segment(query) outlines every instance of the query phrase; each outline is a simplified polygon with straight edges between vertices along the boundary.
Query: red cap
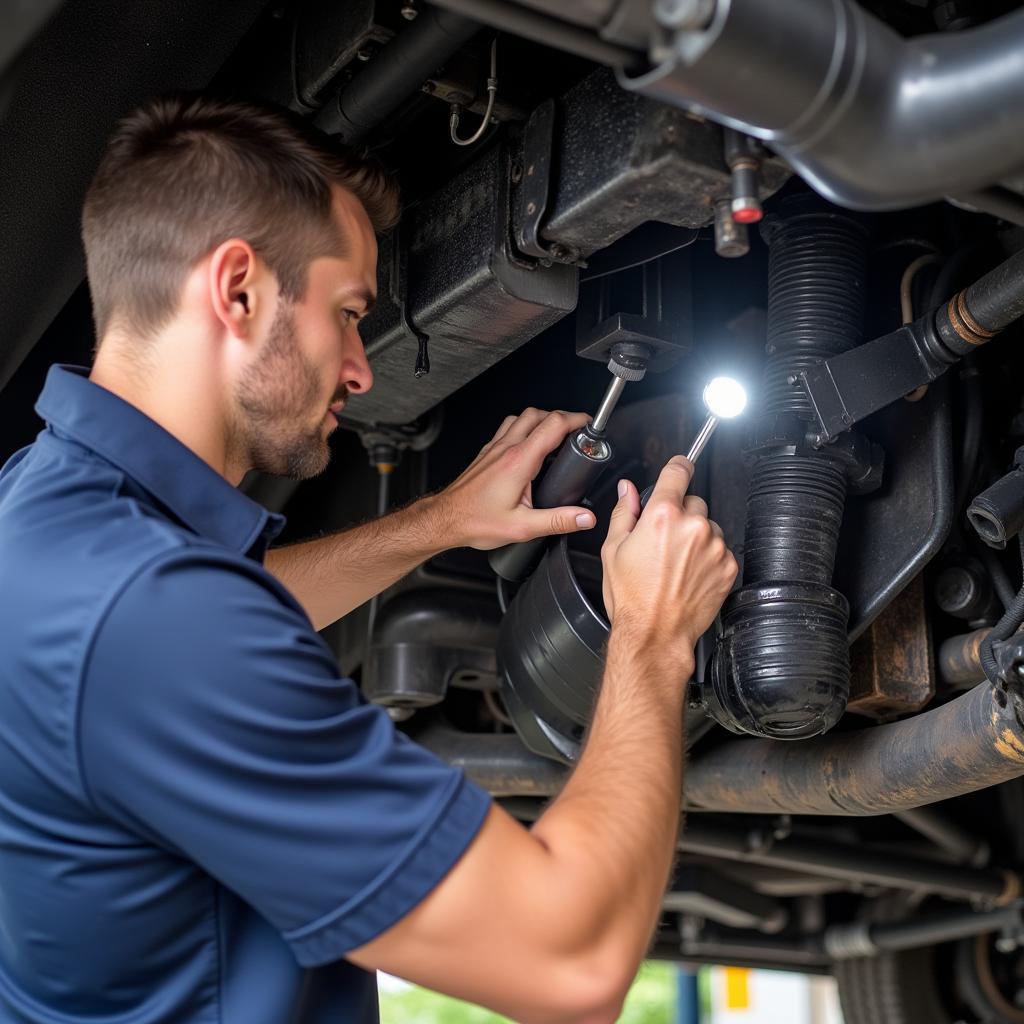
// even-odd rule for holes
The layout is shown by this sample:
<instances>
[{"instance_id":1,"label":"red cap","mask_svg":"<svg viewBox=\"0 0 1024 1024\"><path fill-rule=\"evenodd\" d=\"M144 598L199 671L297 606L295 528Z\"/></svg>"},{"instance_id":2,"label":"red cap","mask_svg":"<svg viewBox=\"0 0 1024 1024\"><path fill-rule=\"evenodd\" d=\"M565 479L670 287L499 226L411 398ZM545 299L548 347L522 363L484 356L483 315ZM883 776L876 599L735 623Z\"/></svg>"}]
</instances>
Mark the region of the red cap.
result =
<instances>
[{"instance_id":1,"label":"red cap","mask_svg":"<svg viewBox=\"0 0 1024 1024\"><path fill-rule=\"evenodd\" d=\"M759 205L751 205L732 210L732 217L735 222L743 224L755 223L761 220L763 216L763 211Z\"/></svg>"}]
</instances>

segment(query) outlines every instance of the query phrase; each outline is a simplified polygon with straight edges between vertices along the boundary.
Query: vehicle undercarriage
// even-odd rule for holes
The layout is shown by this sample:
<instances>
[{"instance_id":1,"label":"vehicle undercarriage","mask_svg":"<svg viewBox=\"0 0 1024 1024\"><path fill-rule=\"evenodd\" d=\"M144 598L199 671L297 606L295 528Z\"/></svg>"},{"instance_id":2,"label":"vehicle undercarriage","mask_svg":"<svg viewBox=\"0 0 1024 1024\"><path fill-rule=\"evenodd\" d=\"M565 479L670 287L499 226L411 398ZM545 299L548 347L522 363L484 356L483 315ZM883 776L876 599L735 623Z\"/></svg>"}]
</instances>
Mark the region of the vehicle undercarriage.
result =
<instances>
[{"instance_id":1,"label":"vehicle undercarriage","mask_svg":"<svg viewBox=\"0 0 1024 1024\"><path fill-rule=\"evenodd\" d=\"M0 323L0 453L5 458L39 429L30 409L50 362L87 362L93 341L76 226L82 195L113 121L153 92L192 87L259 96L288 107L343 143L370 148L402 181L403 221L380 245L378 306L362 328L377 383L348 405L328 472L305 483L254 476L243 486L289 522L284 542L339 528L407 502L450 481L509 414L528 406L593 411L613 376L626 381L604 437L611 452L584 495L605 522L621 476L644 488L701 427L703 384L721 372L746 382L752 408L717 429L694 478L743 569L714 630L701 639L685 725L688 754L679 860L653 954L674 959L836 973L847 1024L1024 1021L1024 590L1024 438L1019 317L1024 313L1024 15L1013 3L855 0L437 0L146 5L66 0L13 16L0 57ZM536 819L578 756L597 689L608 623L600 602L600 529L526 553L502 576L479 551L448 551L325 632L342 668L413 737L463 769L524 823Z\"/></svg>"}]
</instances>

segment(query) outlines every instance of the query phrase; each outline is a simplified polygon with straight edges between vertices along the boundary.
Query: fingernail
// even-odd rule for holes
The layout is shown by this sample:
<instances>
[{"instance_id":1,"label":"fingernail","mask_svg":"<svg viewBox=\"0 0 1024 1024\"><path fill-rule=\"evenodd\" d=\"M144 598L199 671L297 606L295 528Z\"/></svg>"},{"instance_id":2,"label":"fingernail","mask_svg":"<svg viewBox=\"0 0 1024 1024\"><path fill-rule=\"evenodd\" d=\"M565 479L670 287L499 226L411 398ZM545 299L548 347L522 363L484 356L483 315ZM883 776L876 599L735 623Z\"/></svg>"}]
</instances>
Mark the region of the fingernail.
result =
<instances>
[{"instance_id":1,"label":"fingernail","mask_svg":"<svg viewBox=\"0 0 1024 1024\"><path fill-rule=\"evenodd\" d=\"M594 516L590 513L584 512L576 515L576 523L579 528L588 528L594 525Z\"/></svg>"},{"instance_id":2,"label":"fingernail","mask_svg":"<svg viewBox=\"0 0 1024 1024\"><path fill-rule=\"evenodd\" d=\"M619 480L617 487L618 496L621 500L626 495L628 487L626 480Z\"/></svg>"}]
</instances>

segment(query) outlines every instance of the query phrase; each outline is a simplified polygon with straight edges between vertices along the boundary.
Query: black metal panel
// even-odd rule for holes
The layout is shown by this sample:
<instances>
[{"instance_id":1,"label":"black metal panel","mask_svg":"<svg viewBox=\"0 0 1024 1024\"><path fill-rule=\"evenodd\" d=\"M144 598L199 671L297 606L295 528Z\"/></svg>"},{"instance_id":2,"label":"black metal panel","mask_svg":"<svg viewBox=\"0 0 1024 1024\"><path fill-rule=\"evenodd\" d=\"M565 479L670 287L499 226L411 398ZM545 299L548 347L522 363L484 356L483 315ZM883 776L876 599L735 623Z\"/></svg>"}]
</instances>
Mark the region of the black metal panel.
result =
<instances>
[{"instance_id":1,"label":"black metal panel","mask_svg":"<svg viewBox=\"0 0 1024 1024\"><path fill-rule=\"evenodd\" d=\"M887 465L883 487L869 496L855 498L846 505L834 581L850 602L849 639L856 639L938 551L948 535L953 519L953 461L949 398L943 381L936 383L927 397L916 403L901 401L876 415L866 426L871 435L887 438Z\"/></svg>"},{"instance_id":2,"label":"black metal panel","mask_svg":"<svg viewBox=\"0 0 1024 1024\"><path fill-rule=\"evenodd\" d=\"M558 265L546 267L514 257L509 236L509 194L510 156L504 147L494 147L447 186L407 212L398 235L384 241L379 262L379 306L364 324L363 335L377 382L367 395L353 396L347 409L348 417L360 422L405 422L416 417L571 311L576 303L578 270ZM408 315L415 328L428 336L431 372L416 380L413 375L418 343L402 322L398 300L403 291L401 261L395 258L395 246L407 246Z\"/></svg>"},{"instance_id":3,"label":"black metal panel","mask_svg":"<svg viewBox=\"0 0 1024 1024\"><path fill-rule=\"evenodd\" d=\"M718 126L696 121L680 110L624 92L609 71L602 70L589 76L562 99L556 130L557 188L541 235L587 254L610 244L644 222L657 221L683 227L700 227L713 221L713 201L730 195L730 172L724 161L722 133ZM788 170L767 161L762 174L762 196L771 195L788 178Z\"/></svg>"},{"instance_id":4,"label":"black metal panel","mask_svg":"<svg viewBox=\"0 0 1024 1024\"><path fill-rule=\"evenodd\" d=\"M652 220L691 228L711 222L714 200L730 193L730 174L723 160L721 130L692 120L676 110L622 91L606 69L593 73L558 102L546 204L512 203L527 187L528 171L517 141L489 150L445 187L407 212L397 239L385 240L379 263L379 305L362 330L378 383L369 394L352 398L347 414L357 422L404 422L419 415L559 319L575 306L578 269L522 254L512 242L521 217L548 212L538 231L553 256L571 251L586 256ZM431 372L414 381L417 345L414 331L428 335ZM763 196L780 187L789 172L767 163L762 178ZM401 297L408 296L403 319Z\"/></svg>"}]
</instances>

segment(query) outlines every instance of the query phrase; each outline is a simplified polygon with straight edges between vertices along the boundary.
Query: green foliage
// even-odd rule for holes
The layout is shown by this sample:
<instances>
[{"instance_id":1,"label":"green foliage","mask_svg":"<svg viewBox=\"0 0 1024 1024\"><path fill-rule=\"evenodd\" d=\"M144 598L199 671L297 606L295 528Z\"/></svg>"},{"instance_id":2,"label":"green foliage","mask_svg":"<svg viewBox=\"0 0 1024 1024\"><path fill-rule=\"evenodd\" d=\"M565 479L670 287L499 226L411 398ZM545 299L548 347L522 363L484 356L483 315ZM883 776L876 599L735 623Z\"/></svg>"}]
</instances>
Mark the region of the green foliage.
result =
<instances>
[{"instance_id":1,"label":"green foliage","mask_svg":"<svg viewBox=\"0 0 1024 1024\"><path fill-rule=\"evenodd\" d=\"M409 987L394 991L380 991L380 1024L507 1024L507 1019L482 1008L416 987ZM650 962L643 965L632 987L619 1020L621 1024L673 1024L676 998L675 966L662 962Z\"/></svg>"}]
</instances>

